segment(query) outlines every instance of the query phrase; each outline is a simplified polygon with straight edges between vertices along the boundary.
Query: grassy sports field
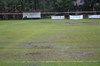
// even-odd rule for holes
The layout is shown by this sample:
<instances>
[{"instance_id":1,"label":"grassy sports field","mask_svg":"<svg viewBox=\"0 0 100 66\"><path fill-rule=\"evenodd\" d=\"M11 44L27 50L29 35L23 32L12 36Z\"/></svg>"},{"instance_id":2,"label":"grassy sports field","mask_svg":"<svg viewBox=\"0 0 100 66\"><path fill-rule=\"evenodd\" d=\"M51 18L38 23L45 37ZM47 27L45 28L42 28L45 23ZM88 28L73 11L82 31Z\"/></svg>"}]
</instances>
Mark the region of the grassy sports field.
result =
<instances>
[{"instance_id":1,"label":"grassy sports field","mask_svg":"<svg viewBox=\"0 0 100 66\"><path fill-rule=\"evenodd\" d=\"M0 23L0 66L100 66L100 19L93 19L75 20L59 20L43 19L40 19L36 20L1 20Z\"/></svg>"}]
</instances>

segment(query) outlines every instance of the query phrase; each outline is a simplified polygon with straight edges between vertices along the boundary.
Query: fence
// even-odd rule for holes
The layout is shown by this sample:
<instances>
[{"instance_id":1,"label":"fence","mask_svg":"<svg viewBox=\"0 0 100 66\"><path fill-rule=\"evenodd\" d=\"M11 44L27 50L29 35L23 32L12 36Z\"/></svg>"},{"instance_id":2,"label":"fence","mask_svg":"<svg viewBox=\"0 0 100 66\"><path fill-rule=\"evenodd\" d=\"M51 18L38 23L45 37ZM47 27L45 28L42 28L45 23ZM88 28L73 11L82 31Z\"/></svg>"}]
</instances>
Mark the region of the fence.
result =
<instances>
[{"instance_id":1,"label":"fence","mask_svg":"<svg viewBox=\"0 0 100 66\"><path fill-rule=\"evenodd\" d=\"M3 20L12 19L22 19L22 13L0 13L0 19L2 20L5 19Z\"/></svg>"},{"instance_id":2,"label":"fence","mask_svg":"<svg viewBox=\"0 0 100 66\"><path fill-rule=\"evenodd\" d=\"M69 18L69 15L84 15L84 17L86 17L87 19L88 15L97 15L97 14L100 14L100 11L80 11L80 12L41 12L41 18L50 18L51 16L58 16L59 15L60 16L64 15L66 18ZM0 13L0 20L12 20L12 19L23 19L23 13ZM32 13L32 12L27 12L27 13ZM34 12L33 12L34 13Z\"/></svg>"}]
</instances>

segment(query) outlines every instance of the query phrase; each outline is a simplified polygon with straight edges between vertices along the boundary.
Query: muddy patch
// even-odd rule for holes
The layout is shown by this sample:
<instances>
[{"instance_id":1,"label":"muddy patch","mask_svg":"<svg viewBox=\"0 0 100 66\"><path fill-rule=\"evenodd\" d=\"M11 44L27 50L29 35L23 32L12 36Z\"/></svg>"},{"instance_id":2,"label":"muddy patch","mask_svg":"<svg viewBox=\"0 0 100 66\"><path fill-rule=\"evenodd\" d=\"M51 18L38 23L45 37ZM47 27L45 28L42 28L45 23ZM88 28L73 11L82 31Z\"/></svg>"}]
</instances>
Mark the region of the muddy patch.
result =
<instances>
[{"instance_id":1,"label":"muddy patch","mask_svg":"<svg viewBox=\"0 0 100 66\"><path fill-rule=\"evenodd\" d=\"M90 55L94 55L96 53L92 52L72 52L74 53L69 53L70 56L76 57L80 57Z\"/></svg>"},{"instance_id":2,"label":"muddy patch","mask_svg":"<svg viewBox=\"0 0 100 66\"><path fill-rule=\"evenodd\" d=\"M87 56L90 56L95 54L95 52L28 52L30 53L26 52L28 53L0 53L0 58L13 58L11 59L16 58L18 58L15 60L20 59L26 58L23 60L58 60L71 59L77 60Z\"/></svg>"},{"instance_id":3,"label":"muddy patch","mask_svg":"<svg viewBox=\"0 0 100 66\"><path fill-rule=\"evenodd\" d=\"M43 41L45 42L24 42L15 46L14 45L14 49L51 49L62 50L71 49L75 49L79 47L76 46L63 46L55 44L53 43L55 42L50 42L50 43L46 41L47 42Z\"/></svg>"},{"instance_id":4,"label":"muddy patch","mask_svg":"<svg viewBox=\"0 0 100 66\"><path fill-rule=\"evenodd\" d=\"M0 53L0 57L16 57L20 54L13 53Z\"/></svg>"},{"instance_id":5,"label":"muddy patch","mask_svg":"<svg viewBox=\"0 0 100 66\"><path fill-rule=\"evenodd\" d=\"M38 52L32 52L30 53L0 53L0 57L10 58L11 57L27 57L40 55L42 54Z\"/></svg>"},{"instance_id":6,"label":"muddy patch","mask_svg":"<svg viewBox=\"0 0 100 66\"><path fill-rule=\"evenodd\" d=\"M25 53L26 56L32 55L30 56L36 55L40 55L42 54L38 52L35 52L31 53Z\"/></svg>"},{"instance_id":7,"label":"muddy patch","mask_svg":"<svg viewBox=\"0 0 100 66\"><path fill-rule=\"evenodd\" d=\"M22 43L17 45L13 48L22 49L53 49L57 47L47 44L45 43L47 42L24 42Z\"/></svg>"},{"instance_id":8,"label":"muddy patch","mask_svg":"<svg viewBox=\"0 0 100 66\"><path fill-rule=\"evenodd\" d=\"M89 24L87 25L92 24L90 25L95 24L100 24L100 22L41 22L39 23L48 24L68 24L72 25L85 24Z\"/></svg>"},{"instance_id":9,"label":"muddy patch","mask_svg":"<svg viewBox=\"0 0 100 66\"><path fill-rule=\"evenodd\" d=\"M33 53L35 52L31 53L27 53L24 55L29 56L38 56L47 57L48 55L48 59L50 57L77 57L77 58L85 56L94 55L96 53L94 52L39 52Z\"/></svg>"}]
</instances>

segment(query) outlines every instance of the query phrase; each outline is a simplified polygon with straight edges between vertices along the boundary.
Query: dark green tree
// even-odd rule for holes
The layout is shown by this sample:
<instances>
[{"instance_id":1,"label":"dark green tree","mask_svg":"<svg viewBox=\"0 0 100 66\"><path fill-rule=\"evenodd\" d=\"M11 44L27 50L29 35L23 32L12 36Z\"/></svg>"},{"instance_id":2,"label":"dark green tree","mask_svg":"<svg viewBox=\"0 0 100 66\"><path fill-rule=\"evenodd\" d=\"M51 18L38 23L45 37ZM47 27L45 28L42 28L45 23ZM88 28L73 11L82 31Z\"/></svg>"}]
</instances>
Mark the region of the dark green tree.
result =
<instances>
[{"instance_id":1,"label":"dark green tree","mask_svg":"<svg viewBox=\"0 0 100 66\"><path fill-rule=\"evenodd\" d=\"M73 0L58 0L55 2L54 9L57 11L70 11L74 10L74 7Z\"/></svg>"}]
</instances>

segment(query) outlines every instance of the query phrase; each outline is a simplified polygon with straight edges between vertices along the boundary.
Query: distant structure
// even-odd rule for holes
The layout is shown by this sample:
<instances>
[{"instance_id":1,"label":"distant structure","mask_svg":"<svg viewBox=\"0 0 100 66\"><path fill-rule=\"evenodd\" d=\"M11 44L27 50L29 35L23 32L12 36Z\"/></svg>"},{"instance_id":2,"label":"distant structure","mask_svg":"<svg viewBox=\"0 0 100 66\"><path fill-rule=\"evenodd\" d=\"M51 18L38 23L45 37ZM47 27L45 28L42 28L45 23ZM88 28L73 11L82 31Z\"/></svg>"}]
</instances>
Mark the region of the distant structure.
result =
<instances>
[{"instance_id":1,"label":"distant structure","mask_svg":"<svg viewBox=\"0 0 100 66\"><path fill-rule=\"evenodd\" d=\"M84 0L76 0L74 4L74 5L81 6L79 5L84 5L85 1L84 3Z\"/></svg>"},{"instance_id":2,"label":"distant structure","mask_svg":"<svg viewBox=\"0 0 100 66\"><path fill-rule=\"evenodd\" d=\"M75 7L76 5L76 10L81 11L84 9L83 6L85 3L85 1L83 0L76 0L74 3Z\"/></svg>"}]
</instances>

